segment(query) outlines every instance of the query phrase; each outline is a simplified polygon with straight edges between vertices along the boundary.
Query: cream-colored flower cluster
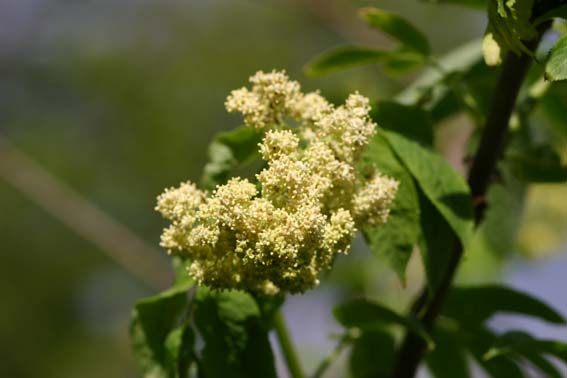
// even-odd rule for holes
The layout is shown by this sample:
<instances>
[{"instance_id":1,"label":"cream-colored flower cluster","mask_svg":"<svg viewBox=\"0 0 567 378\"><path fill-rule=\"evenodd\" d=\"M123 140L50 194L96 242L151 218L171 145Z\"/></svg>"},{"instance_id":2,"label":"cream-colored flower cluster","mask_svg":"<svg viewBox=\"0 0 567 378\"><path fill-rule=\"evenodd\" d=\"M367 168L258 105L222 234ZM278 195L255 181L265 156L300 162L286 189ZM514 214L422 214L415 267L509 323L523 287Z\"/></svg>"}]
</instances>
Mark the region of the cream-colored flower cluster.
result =
<instances>
[{"instance_id":1,"label":"cream-colored flower cluster","mask_svg":"<svg viewBox=\"0 0 567 378\"><path fill-rule=\"evenodd\" d=\"M368 99L356 93L349 96L344 105L335 107L316 92L303 94L298 83L290 80L284 72L274 71L270 73L259 72L250 79L253 87L235 90L227 97L226 106L229 112L242 112L246 124L265 132L258 150L268 166L256 175L258 185L241 178L234 178L208 195L189 182L167 190L158 197L157 210L173 224L163 232L161 245L170 251L188 258L189 272L198 282L216 288L233 288L269 294L302 292L318 284L319 273L329 269L337 253L347 253L356 230L365 225L380 225L386 221L399 183L376 172L368 180L358 174L355 166L368 142L375 132L375 124L370 120Z\"/></svg>"}]
</instances>

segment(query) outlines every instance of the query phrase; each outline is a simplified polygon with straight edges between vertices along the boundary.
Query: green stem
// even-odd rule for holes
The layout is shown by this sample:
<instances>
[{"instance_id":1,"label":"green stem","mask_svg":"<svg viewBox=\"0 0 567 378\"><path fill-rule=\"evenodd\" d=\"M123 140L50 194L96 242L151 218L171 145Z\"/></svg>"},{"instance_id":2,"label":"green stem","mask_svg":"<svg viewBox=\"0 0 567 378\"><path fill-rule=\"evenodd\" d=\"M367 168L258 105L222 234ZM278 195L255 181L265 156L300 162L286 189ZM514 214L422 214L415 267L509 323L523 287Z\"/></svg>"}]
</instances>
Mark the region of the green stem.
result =
<instances>
[{"instance_id":1,"label":"green stem","mask_svg":"<svg viewBox=\"0 0 567 378\"><path fill-rule=\"evenodd\" d=\"M292 342L280 309L275 313L274 320L274 325L276 332L278 341L290 374L292 378L304 378L304 374L299 361L296 351Z\"/></svg>"},{"instance_id":2,"label":"green stem","mask_svg":"<svg viewBox=\"0 0 567 378\"><path fill-rule=\"evenodd\" d=\"M335 349L331 353L328 357L323 360L317 368L312 378L321 378L327 370L338 358L343 350L353 339L350 335L347 334L341 338Z\"/></svg>"}]
</instances>

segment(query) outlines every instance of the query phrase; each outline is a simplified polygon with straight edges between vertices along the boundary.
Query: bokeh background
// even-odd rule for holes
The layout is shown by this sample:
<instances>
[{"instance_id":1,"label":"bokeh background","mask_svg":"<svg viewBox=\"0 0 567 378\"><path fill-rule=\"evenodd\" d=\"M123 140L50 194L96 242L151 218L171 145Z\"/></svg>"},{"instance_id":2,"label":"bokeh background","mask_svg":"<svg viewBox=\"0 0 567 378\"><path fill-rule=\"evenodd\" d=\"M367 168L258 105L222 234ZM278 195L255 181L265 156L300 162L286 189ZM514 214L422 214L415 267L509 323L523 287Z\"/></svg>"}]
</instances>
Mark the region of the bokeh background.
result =
<instances>
[{"instance_id":1,"label":"bokeh background","mask_svg":"<svg viewBox=\"0 0 567 378\"><path fill-rule=\"evenodd\" d=\"M316 79L306 78L301 71L305 63L320 52L340 44L353 42L375 46L390 46L391 42L369 29L355 17L358 6L373 5L400 13L426 31L437 54L482 35L486 22L484 13L449 5L443 6L416 1L272 0L0 0L0 377L137 377L141 375L130 353L127 324L134 301L166 287L171 275L166 255L157 244L164 223L153 209L157 193L186 179L197 181L207 157L207 144L216 132L239 126L239 118L226 114L223 104L228 91L245 85L247 77L258 70L285 69L309 91L318 88L333 101L340 102L354 89L374 99L391 97L411 81L412 77L390 77L378 66L354 69ZM517 242L503 257L480 253L466 259L459 279L466 283L503 282L541 297L567 316L567 278L567 188L565 184L533 186L526 194L526 203L520 211L510 212L520 224ZM376 260L359 239L350 256L341 258L319 289L289 299L283 309L305 365L310 370L335 344L330 335L340 329L331 317L330 308L347 296L361 292L401 310L423 279L417 258L410 264L408 286L403 288L393 273ZM443 125L437 136L438 144L456 164L450 144L466 135L468 119L459 115ZM567 338L567 331L518 318L502 317L493 320L493 327L504 330L520 324L528 326L535 335ZM340 367L328 377L345 375Z\"/></svg>"}]
</instances>

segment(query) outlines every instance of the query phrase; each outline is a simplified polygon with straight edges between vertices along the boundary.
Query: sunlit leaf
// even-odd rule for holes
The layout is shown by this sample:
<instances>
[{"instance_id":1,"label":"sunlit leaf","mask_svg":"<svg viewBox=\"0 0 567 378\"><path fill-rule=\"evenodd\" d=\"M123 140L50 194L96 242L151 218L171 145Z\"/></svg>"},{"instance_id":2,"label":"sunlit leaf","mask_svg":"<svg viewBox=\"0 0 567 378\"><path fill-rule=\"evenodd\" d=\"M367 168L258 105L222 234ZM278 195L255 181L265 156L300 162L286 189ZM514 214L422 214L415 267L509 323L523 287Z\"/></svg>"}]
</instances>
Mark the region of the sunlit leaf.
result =
<instances>
[{"instance_id":1,"label":"sunlit leaf","mask_svg":"<svg viewBox=\"0 0 567 378\"><path fill-rule=\"evenodd\" d=\"M317 76L352 67L382 62L387 58L389 53L386 51L363 47L351 46L343 46L324 53L314 59L306 65L304 69L306 74L312 76Z\"/></svg>"},{"instance_id":2,"label":"sunlit leaf","mask_svg":"<svg viewBox=\"0 0 567 378\"><path fill-rule=\"evenodd\" d=\"M373 166L379 167L381 173L396 178L400 183L396 197L392 205L388 222L378 227L367 227L363 228L364 235L373 253L382 260L396 272L404 284L406 267L419 236L420 231L419 216L419 207L415 185L412 177L394 154L384 137L378 134L373 139L368 146L362 158L364 163Z\"/></svg>"},{"instance_id":3,"label":"sunlit leaf","mask_svg":"<svg viewBox=\"0 0 567 378\"><path fill-rule=\"evenodd\" d=\"M429 55L431 51L429 43L424 34L406 20L399 16L377 8L369 7L360 10L360 16L368 25L381 31L389 35L402 43L404 47L414 50L424 55Z\"/></svg>"},{"instance_id":4,"label":"sunlit leaf","mask_svg":"<svg viewBox=\"0 0 567 378\"><path fill-rule=\"evenodd\" d=\"M567 80L567 36L562 36L564 37L560 38L552 49L548 60L546 64L545 75L548 80L555 81L560 81Z\"/></svg>"},{"instance_id":5,"label":"sunlit leaf","mask_svg":"<svg viewBox=\"0 0 567 378\"><path fill-rule=\"evenodd\" d=\"M391 51L386 58L384 62L384 69L387 74L392 75L402 75L407 74L423 66L426 62L426 58L422 54L406 49L398 49L400 50Z\"/></svg>"},{"instance_id":6,"label":"sunlit leaf","mask_svg":"<svg viewBox=\"0 0 567 378\"><path fill-rule=\"evenodd\" d=\"M384 135L400 159L410 172L425 195L443 216L459 238L463 245L467 246L472 235L473 226L472 215L472 202L468 186L463 177L454 170L443 157L429 148L405 136L412 134L411 130L421 127L429 127L426 125L404 124L402 114L400 114L400 121L389 126L387 130L383 130Z\"/></svg>"}]
</instances>

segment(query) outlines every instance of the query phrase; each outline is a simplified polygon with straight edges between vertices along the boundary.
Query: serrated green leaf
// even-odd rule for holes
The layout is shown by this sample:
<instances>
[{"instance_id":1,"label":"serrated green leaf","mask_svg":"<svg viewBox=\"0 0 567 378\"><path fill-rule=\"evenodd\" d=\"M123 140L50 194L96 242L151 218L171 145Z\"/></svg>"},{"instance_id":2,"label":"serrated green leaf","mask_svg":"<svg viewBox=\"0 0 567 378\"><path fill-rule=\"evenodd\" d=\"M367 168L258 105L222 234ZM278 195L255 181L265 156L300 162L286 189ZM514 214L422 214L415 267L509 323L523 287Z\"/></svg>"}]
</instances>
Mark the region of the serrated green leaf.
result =
<instances>
[{"instance_id":1,"label":"serrated green leaf","mask_svg":"<svg viewBox=\"0 0 567 378\"><path fill-rule=\"evenodd\" d=\"M438 327L433 334L433 338L435 342L436 348L428 354L426 356L425 360L428 368L435 378L452 378L457 377L462 378L466 378L470 377L469 369L465 349L458 338L452 333Z\"/></svg>"},{"instance_id":2,"label":"serrated green leaf","mask_svg":"<svg viewBox=\"0 0 567 378\"><path fill-rule=\"evenodd\" d=\"M382 131L398 156L415 179L420 189L443 216L459 238L465 249L471 239L473 228L473 218L472 203L469 188L463 177L458 174L448 163L445 159L435 152L419 143L404 136L413 134L410 130L415 130L416 125L400 122L390 128L396 132L388 130Z\"/></svg>"},{"instance_id":3,"label":"serrated green leaf","mask_svg":"<svg viewBox=\"0 0 567 378\"><path fill-rule=\"evenodd\" d=\"M265 378L276 377L273 353L270 346L267 329L262 324L260 307L251 295L241 291L212 291L205 287L200 287L197 291L193 302L195 323L205 343L202 353L201 368L200 374L209 378L222 378L226 377L243 378L251 378L258 377Z\"/></svg>"},{"instance_id":4,"label":"serrated green leaf","mask_svg":"<svg viewBox=\"0 0 567 378\"><path fill-rule=\"evenodd\" d=\"M370 26L384 32L402 43L405 48L411 49L424 55L429 55L431 51L429 43L424 34L406 20L399 16L377 8L369 7L360 10L360 17Z\"/></svg>"},{"instance_id":5,"label":"serrated green leaf","mask_svg":"<svg viewBox=\"0 0 567 378\"><path fill-rule=\"evenodd\" d=\"M521 292L503 286L489 285L490 286L466 287L456 287L451 290L449 294L442 313L446 316L454 319L462 324L476 326L481 324L497 313L515 313L528 316L535 317L548 322L558 324L565 324L565 319L556 311L538 299Z\"/></svg>"},{"instance_id":6,"label":"serrated green leaf","mask_svg":"<svg viewBox=\"0 0 567 378\"><path fill-rule=\"evenodd\" d=\"M415 142L404 137L398 133L390 131L384 131L386 137L396 152L398 156L412 174L418 185L426 196L444 217L460 239L465 249L472 235L473 221L472 202L468 186L463 178L439 155L431 150L424 147Z\"/></svg>"},{"instance_id":7,"label":"serrated green leaf","mask_svg":"<svg viewBox=\"0 0 567 378\"><path fill-rule=\"evenodd\" d=\"M180 364L189 364L182 352L177 353L177 357L183 357L183 361L173 361L172 356L176 355L172 347L172 341L167 345L168 338L172 332L176 332L181 323L183 314L187 306L187 290L192 286L192 282L186 281L167 290L155 296L138 301L133 311L130 328L130 332L134 353L144 373L144 377L167 377L174 376L172 369ZM180 343L179 346L190 351L193 345ZM190 342L187 338L180 340Z\"/></svg>"},{"instance_id":8,"label":"serrated green leaf","mask_svg":"<svg viewBox=\"0 0 567 378\"><path fill-rule=\"evenodd\" d=\"M363 233L373 253L395 271L404 284L406 267L418 239L420 231L419 216L419 207L415 185L412 178L395 155L384 137L377 134L369 144L362 158L363 164L374 165L379 168L380 172L396 179L400 184L392 206L388 222L378 227L363 227Z\"/></svg>"},{"instance_id":9,"label":"serrated green leaf","mask_svg":"<svg viewBox=\"0 0 567 378\"><path fill-rule=\"evenodd\" d=\"M552 49L548 60L546 64L545 73L546 78L551 81L560 81L567 80L567 36L563 36L557 41L555 45Z\"/></svg>"},{"instance_id":10,"label":"serrated green leaf","mask_svg":"<svg viewBox=\"0 0 567 378\"><path fill-rule=\"evenodd\" d=\"M389 378L393 367L393 361L395 361L395 343L393 338L390 334L380 331L371 331L367 332L363 332L360 337L355 340L349 358L349 365L351 374L353 378Z\"/></svg>"},{"instance_id":11,"label":"serrated green leaf","mask_svg":"<svg viewBox=\"0 0 567 378\"><path fill-rule=\"evenodd\" d=\"M421 233L420 245L428 279L429 288L433 291L437 289L448 266L450 254L453 248L453 240L450 235L454 232L464 246L467 246L472 236L473 225L472 216L472 204L468 187L463 178L455 172L443 158L429 148L433 139L432 123L428 113L417 107L402 105L390 102L378 103L371 117L383 128L382 133L406 168L412 175L425 198L419 200L421 211L419 219L420 227L428 229ZM444 238L437 238L440 234L449 236Z\"/></svg>"},{"instance_id":12,"label":"serrated green leaf","mask_svg":"<svg viewBox=\"0 0 567 378\"><path fill-rule=\"evenodd\" d=\"M343 69L358 66L382 62L387 59L389 52L370 48L354 46L343 46L326 52L315 58L306 65L304 69L305 73L310 76L317 76Z\"/></svg>"},{"instance_id":13,"label":"serrated green leaf","mask_svg":"<svg viewBox=\"0 0 567 378\"><path fill-rule=\"evenodd\" d=\"M258 144L262 138L262 133L250 127L242 126L230 131L218 133L209 146L208 154L209 156L209 162L205 165L201 182L202 186L207 189L213 189L217 185L225 183L234 169L247 164L259 157Z\"/></svg>"},{"instance_id":14,"label":"serrated green leaf","mask_svg":"<svg viewBox=\"0 0 567 378\"><path fill-rule=\"evenodd\" d=\"M350 328L355 327L366 331L381 330L386 326L391 325L400 325L420 336L432 347L433 343L430 337L420 324L416 320L402 316L380 304L363 299L355 299L338 306L334 308L333 313L338 322L344 326Z\"/></svg>"}]
</instances>

